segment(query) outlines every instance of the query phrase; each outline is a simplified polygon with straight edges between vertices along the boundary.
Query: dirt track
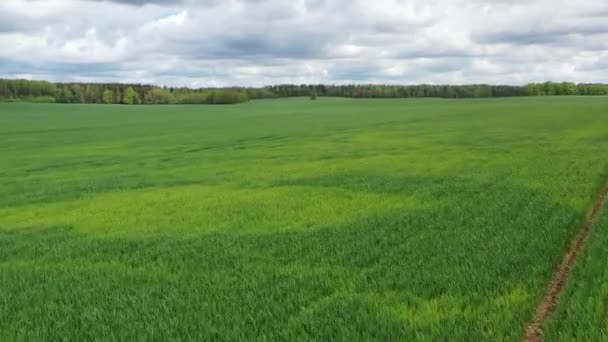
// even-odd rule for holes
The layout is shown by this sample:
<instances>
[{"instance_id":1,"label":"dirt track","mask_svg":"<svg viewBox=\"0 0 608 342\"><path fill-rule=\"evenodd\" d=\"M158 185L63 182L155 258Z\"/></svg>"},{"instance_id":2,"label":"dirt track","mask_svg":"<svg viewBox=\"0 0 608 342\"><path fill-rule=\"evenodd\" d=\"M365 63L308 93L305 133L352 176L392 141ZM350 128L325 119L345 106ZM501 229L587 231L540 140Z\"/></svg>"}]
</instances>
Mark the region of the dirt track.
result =
<instances>
[{"instance_id":1,"label":"dirt track","mask_svg":"<svg viewBox=\"0 0 608 342\"><path fill-rule=\"evenodd\" d=\"M543 340L543 330L545 323L549 318L555 309L558 300L567 282L571 269L584 246L587 239L594 225L599 218L603 207L608 196L608 184L606 184L599 193L592 207L587 214L578 234L571 243L562 261L553 276L544 297L538 306L534 317L525 330L524 341L534 342Z\"/></svg>"}]
</instances>

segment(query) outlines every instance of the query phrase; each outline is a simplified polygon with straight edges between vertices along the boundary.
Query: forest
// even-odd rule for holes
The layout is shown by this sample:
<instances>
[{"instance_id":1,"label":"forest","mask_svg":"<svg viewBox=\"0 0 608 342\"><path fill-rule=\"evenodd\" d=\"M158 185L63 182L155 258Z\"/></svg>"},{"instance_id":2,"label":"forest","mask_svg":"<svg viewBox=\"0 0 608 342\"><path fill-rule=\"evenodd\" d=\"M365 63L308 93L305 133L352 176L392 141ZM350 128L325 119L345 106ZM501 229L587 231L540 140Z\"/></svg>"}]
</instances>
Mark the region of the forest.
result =
<instances>
[{"instance_id":1,"label":"forest","mask_svg":"<svg viewBox=\"0 0 608 342\"><path fill-rule=\"evenodd\" d=\"M565 82L555 82L533 83L521 86L480 84L476 85L379 85L372 84L362 85L314 85L310 84L294 85L286 84L255 88L251 87L203 88L194 89L185 87L160 87L155 85L111 83L54 83L45 81L0 79L0 101L54 102L61 103L126 104L232 104L245 102L252 99L309 96L313 99L317 97L382 98L476 98L503 97L579 95L608 95L608 85Z\"/></svg>"}]
</instances>

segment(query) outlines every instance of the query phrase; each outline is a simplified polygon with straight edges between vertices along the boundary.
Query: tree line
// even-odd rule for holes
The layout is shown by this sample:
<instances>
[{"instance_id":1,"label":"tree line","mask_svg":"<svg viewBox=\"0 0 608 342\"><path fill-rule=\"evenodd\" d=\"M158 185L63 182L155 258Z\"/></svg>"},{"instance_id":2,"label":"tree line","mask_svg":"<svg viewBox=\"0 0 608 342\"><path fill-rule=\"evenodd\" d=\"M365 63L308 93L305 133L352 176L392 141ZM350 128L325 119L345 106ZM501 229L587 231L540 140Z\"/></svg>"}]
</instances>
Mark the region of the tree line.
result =
<instances>
[{"instance_id":1,"label":"tree line","mask_svg":"<svg viewBox=\"0 0 608 342\"><path fill-rule=\"evenodd\" d=\"M140 84L100 83L53 83L44 81L14 80L0 79L0 100L7 101L23 101L69 103L121 104L231 104L245 102L252 98L277 97L265 89L233 87L229 88L202 88L198 89L184 88L171 88Z\"/></svg>"},{"instance_id":2,"label":"tree line","mask_svg":"<svg viewBox=\"0 0 608 342\"><path fill-rule=\"evenodd\" d=\"M383 98L416 98L425 97L448 98L477 98L527 96L586 95L608 95L608 84L591 84L564 82L555 82L533 83L522 86L496 85L483 84L471 85L353 85L293 85L289 84L270 86L260 88L246 87L212 88L161 87L142 84L98 83L54 83L43 81L0 79L0 101L23 101L69 103L129 104L233 104L245 102L251 99L309 96L313 99L318 97Z\"/></svg>"},{"instance_id":3,"label":"tree line","mask_svg":"<svg viewBox=\"0 0 608 342\"><path fill-rule=\"evenodd\" d=\"M566 82L546 82L542 83L532 83L522 86L496 85L479 84L475 85L367 85L282 85L266 87L279 97L303 96L326 96L360 98L418 98L422 97L441 98L476 98L499 97L534 96L583 95L608 95L608 84L590 84Z\"/></svg>"}]
</instances>

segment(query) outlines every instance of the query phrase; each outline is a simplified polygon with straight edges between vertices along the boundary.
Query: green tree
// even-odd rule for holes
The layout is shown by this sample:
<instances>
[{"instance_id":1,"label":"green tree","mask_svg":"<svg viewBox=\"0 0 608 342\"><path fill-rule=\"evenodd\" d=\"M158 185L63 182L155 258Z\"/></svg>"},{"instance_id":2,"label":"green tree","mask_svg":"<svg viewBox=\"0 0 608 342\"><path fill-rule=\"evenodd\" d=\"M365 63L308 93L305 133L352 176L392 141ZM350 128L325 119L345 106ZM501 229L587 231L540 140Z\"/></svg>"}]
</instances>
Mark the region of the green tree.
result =
<instances>
[{"instance_id":1,"label":"green tree","mask_svg":"<svg viewBox=\"0 0 608 342\"><path fill-rule=\"evenodd\" d=\"M232 104L244 102L248 101L249 99L246 93L233 89L214 89L207 94L206 101L207 104Z\"/></svg>"},{"instance_id":2,"label":"green tree","mask_svg":"<svg viewBox=\"0 0 608 342\"><path fill-rule=\"evenodd\" d=\"M315 87L313 87L310 92L310 100L316 100L317 98L317 92Z\"/></svg>"},{"instance_id":3,"label":"green tree","mask_svg":"<svg viewBox=\"0 0 608 342\"><path fill-rule=\"evenodd\" d=\"M81 86L78 84L73 84L68 88L70 88L68 94L69 103L84 103L83 95L81 90Z\"/></svg>"},{"instance_id":4,"label":"green tree","mask_svg":"<svg viewBox=\"0 0 608 342\"><path fill-rule=\"evenodd\" d=\"M113 101L114 96L112 91L109 89L105 89L102 96L102 103L109 104L111 104Z\"/></svg>"},{"instance_id":5,"label":"green tree","mask_svg":"<svg viewBox=\"0 0 608 342\"><path fill-rule=\"evenodd\" d=\"M12 94L6 83L2 80L0 80L0 98L5 99L10 99L12 96Z\"/></svg>"},{"instance_id":6,"label":"green tree","mask_svg":"<svg viewBox=\"0 0 608 342\"><path fill-rule=\"evenodd\" d=\"M167 89L158 88L152 88L145 94L144 99L144 103L149 104L167 104L175 102L173 96Z\"/></svg>"},{"instance_id":7,"label":"green tree","mask_svg":"<svg viewBox=\"0 0 608 342\"><path fill-rule=\"evenodd\" d=\"M136 103L137 96L137 92L131 87L128 87L125 92L123 103L126 104L132 105L132 104Z\"/></svg>"},{"instance_id":8,"label":"green tree","mask_svg":"<svg viewBox=\"0 0 608 342\"><path fill-rule=\"evenodd\" d=\"M561 93L564 95L578 95L578 89L575 83L569 82L562 82L561 85L562 89Z\"/></svg>"}]
</instances>

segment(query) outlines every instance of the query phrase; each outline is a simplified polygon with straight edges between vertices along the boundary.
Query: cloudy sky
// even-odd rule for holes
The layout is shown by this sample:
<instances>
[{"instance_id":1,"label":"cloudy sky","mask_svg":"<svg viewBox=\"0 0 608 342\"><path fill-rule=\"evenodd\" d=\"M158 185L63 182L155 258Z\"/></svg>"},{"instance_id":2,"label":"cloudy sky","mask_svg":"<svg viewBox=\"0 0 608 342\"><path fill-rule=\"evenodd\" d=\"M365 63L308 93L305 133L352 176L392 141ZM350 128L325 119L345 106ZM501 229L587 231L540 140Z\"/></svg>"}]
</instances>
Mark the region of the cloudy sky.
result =
<instances>
[{"instance_id":1,"label":"cloudy sky","mask_svg":"<svg viewBox=\"0 0 608 342\"><path fill-rule=\"evenodd\" d=\"M608 0L239 0L0 0L0 77L43 79L54 81L112 81L194 86L261 85L284 83L388 83L393 84L438 83L456 84L475 83L519 84L543 80L567 80L581 82L608 82Z\"/></svg>"}]
</instances>

